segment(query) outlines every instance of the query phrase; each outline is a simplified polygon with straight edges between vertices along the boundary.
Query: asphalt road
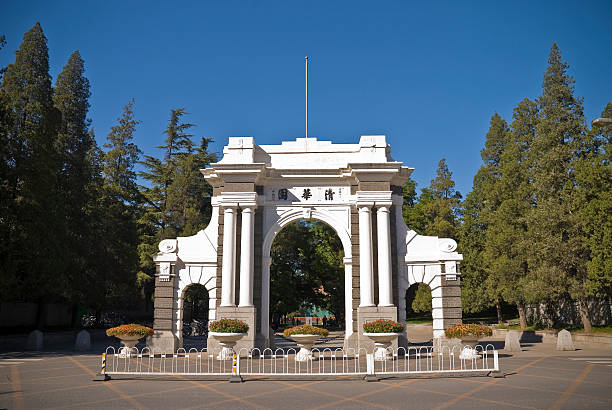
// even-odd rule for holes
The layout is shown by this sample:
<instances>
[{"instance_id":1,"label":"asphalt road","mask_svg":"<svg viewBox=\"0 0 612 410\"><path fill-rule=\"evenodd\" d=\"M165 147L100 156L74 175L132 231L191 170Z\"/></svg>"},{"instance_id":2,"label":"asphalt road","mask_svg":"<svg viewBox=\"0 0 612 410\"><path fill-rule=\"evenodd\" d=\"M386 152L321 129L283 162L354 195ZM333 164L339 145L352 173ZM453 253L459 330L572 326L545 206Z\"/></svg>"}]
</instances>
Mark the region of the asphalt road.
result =
<instances>
[{"instance_id":1,"label":"asphalt road","mask_svg":"<svg viewBox=\"0 0 612 410\"><path fill-rule=\"evenodd\" d=\"M207 381L182 379L170 377L162 379L115 379L105 382L91 381L99 370L100 356L94 353L80 354L67 351L30 353L6 353L0 355L0 408L16 409L33 408L264 408L293 409L334 408L375 408L426 409L430 408L481 409L499 408L612 409L612 350L585 349L572 352L557 352L550 343L525 346L524 352L500 355L501 370L507 374L505 378L472 377L468 378L406 379L390 379L373 382L341 380L337 381L321 380L293 381L251 380L242 383L230 383L225 380Z\"/></svg>"}]
</instances>

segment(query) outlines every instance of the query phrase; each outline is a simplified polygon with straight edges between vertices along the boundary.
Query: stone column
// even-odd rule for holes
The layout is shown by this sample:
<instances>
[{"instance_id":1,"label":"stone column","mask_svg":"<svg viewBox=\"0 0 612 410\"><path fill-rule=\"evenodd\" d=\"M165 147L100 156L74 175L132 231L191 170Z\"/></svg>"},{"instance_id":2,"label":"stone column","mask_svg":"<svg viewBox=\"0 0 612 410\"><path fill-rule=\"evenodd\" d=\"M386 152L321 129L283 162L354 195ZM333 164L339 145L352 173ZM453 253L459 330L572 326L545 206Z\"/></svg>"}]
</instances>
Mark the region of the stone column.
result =
<instances>
[{"instance_id":1,"label":"stone column","mask_svg":"<svg viewBox=\"0 0 612 410\"><path fill-rule=\"evenodd\" d=\"M253 274L254 244L253 238L254 230L254 208L247 207L242 210L241 246L240 265L240 284L239 307L248 307L253 306Z\"/></svg>"},{"instance_id":2,"label":"stone column","mask_svg":"<svg viewBox=\"0 0 612 410\"><path fill-rule=\"evenodd\" d=\"M373 299L372 248L371 212L370 206L359 206L359 252L360 260L359 264L360 272L360 307L374 306Z\"/></svg>"},{"instance_id":3,"label":"stone column","mask_svg":"<svg viewBox=\"0 0 612 410\"><path fill-rule=\"evenodd\" d=\"M377 228L378 250L378 268L379 306L393 306L392 282L391 261L391 248L389 217L389 208L386 206L380 206L377 211Z\"/></svg>"},{"instance_id":4,"label":"stone column","mask_svg":"<svg viewBox=\"0 0 612 410\"><path fill-rule=\"evenodd\" d=\"M236 212L235 208L231 207L225 207L224 212L223 244L222 267L222 285L221 306L235 306L235 292L234 288L235 284L235 250Z\"/></svg>"}]
</instances>

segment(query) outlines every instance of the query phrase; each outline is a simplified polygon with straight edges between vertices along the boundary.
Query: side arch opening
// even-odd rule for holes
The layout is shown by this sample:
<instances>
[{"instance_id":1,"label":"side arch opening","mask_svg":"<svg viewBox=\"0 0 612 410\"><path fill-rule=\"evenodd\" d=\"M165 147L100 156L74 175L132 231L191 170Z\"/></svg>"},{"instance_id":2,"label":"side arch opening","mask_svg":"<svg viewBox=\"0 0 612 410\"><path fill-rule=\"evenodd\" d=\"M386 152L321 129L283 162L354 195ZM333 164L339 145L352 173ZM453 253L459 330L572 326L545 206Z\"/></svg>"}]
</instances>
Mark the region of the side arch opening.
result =
<instances>
[{"instance_id":1,"label":"side arch opening","mask_svg":"<svg viewBox=\"0 0 612 410\"><path fill-rule=\"evenodd\" d=\"M430 287L427 283L418 282L410 285L405 294L406 310L406 335L409 343L414 344L427 344L431 342L433 338L432 296Z\"/></svg>"}]
</instances>

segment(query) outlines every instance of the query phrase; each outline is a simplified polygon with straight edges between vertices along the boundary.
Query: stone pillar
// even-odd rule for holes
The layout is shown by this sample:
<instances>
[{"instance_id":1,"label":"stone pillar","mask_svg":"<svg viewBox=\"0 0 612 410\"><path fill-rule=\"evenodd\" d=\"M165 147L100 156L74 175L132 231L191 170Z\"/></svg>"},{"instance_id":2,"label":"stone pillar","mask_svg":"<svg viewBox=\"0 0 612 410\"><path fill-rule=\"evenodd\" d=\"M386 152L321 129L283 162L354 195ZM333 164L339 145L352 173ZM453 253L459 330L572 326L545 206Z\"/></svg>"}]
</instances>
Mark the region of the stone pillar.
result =
<instances>
[{"instance_id":1,"label":"stone pillar","mask_svg":"<svg viewBox=\"0 0 612 410\"><path fill-rule=\"evenodd\" d=\"M369 206L359 206L359 252L360 260L359 264L360 270L360 307L374 306L373 295L372 252L371 210Z\"/></svg>"},{"instance_id":2,"label":"stone pillar","mask_svg":"<svg viewBox=\"0 0 612 410\"><path fill-rule=\"evenodd\" d=\"M379 293L378 306L393 306L392 282L391 261L389 214L389 208L386 206L380 206L377 211L377 229L378 251L378 281Z\"/></svg>"},{"instance_id":3,"label":"stone pillar","mask_svg":"<svg viewBox=\"0 0 612 410\"><path fill-rule=\"evenodd\" d=\"M261 322L261 334L259 335L261 343L258 343L259 346L268 347L272 341L270 339L269 312L270 290L270 272L271 258L268 256L262 256L262 286L261 309L261 314L260 318Z\"/></svg>"},{"instance_id":4,"label":"stone pillar","mask_svg":"<svg viewBox=\"0 0 612 410\"><path fill-rule=\"evenodd\" d=\"M176 314L179 302L178 297L178 279L176 273L177 266L171 262L160 262L157 267L158 272L155 278L154 324L154 335L147 338L147 346L156 352L174 353L179 346L179 338L177 334L176 322L177 318Z\"/></svg>"},{"instance_id":5,"label":"stone pillar","mask_svg":"<svg viewBox=\"0 0 612 410\"><path fill-rule=\"evenodd\" d=\"M241 248L240 263L240 284L239 307L249 307L253 306L253 272L254 250L254 243L253 239L254 229L254 208L247 207L242 210Z\"/></svg>"},{"instance_id":6,"label":"stone pillar","mask_svg":"<svg viewBox=\"0 0 612 410\"><path fill-rule=\"evenodd\" d=\"M235 292L234 288L235 284L235 252L236 210L232 207L225 207L224 212L223 244L222 267L222 285L221 306L235 306Z\"/></svg>"}]
</instances>

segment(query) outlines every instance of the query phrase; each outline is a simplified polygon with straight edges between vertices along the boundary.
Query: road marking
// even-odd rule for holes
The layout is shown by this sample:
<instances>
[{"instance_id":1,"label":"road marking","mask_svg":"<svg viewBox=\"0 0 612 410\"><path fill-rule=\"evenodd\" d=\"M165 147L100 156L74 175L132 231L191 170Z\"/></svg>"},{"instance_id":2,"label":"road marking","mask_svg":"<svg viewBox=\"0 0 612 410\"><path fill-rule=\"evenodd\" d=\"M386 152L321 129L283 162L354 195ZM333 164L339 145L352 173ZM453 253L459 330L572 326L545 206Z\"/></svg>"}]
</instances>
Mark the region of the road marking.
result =
<instances>
[{"instance_id":1,"label":"road marking","mask_svg":"<svg viewBox=\"0 0 612 410\"><path fill-rule=\"evenodd\" d=\"M13 361L9 362L0 362L0 366L9 366L21 364L23 364L26 362L20 362Z\"/></svg>"},{"instance_id":2,"label":"road marking","mask_svg":"<svg viewBox=\"0 0 612 410\"><path fill-rule=\"evenodd\" d=\"M549 408L552 410L556 410L561 408L582 382L591 371L594 366L593 364L589 364L583 371L570 385L565 391L561 397Z\"/></svg>"},{"instance_id":3,"label":"road marking","mask_svg":"<svg viewBox=\"0 0 612 410\"><path fill-rule=\"evenodd\" d=\"M612 360L612 357L575 357L573 358L568 358L569 360L578 361L597 360Z\"/></svg>"},{"instance_id":4,"label":"road marking","mask_svg":"<svg viewBox=\"0 0 612 410\"><path fill-rule=\"evenodd\" d=\"M11 381L13 392L13 401L15 409L25 409L22 390L20 374L17 366L13 366L11 369Z\"/></svg>"},{"instance_id":5,"label":"road marking","mask_svg":"<svg viewBox=\"0 0 612 410\"><path fill-rule=\"evenodd\" d=\"M334 398L343 400L348 397L338 394L320 391L298 384L299 385L293 385L297 389L299 389L316 393L319 395L325 395ZM391 409L391 407L385 406L381 404L373 403L357 399L353 400L353 401L367 405L367 407L376 407L386 409ZM277 383L283 385L288 385L290 384L280 381L274 381Z\"/></svg>"},{"instance_id":6,"label":"road marking","mask_svg":"<svg viewBox=\"0 0 612 410\"><path fill-rule=\"evenodd\" d=\"M451 400L441 404L441 405L436 407L436 409L444 408L452 405L464 398L468 398L475 393L495 384L501 380L504 380L501 378L495 378L490 381L483 384L467 392L457 396ZM517 368L512 371L514 373L518 373L523 370L543 360L548 358L550 356L545 356L527 363Z\"/></svg>"},{"instance_id":7,"label":"road marking","mask_svg":"<svg viewBox=\"0 0 612 410\"><path fill-rule=\"evenodd\" d=\"M11 358L0 358L0 362L17 360L22 361L40 361L44 359L40 358L28 358L18 357L15 357Z\"/></svg>"},{"instance_id":8,"label":"road marking","mask_svg":"<svg viewBox=\"0 0 612 410\"><path fill-rule=\"evenodd\" d=\"M587 361L587 363L596 364L612 364L612 360L608 360L604 361Z\"/></svg>"},{"instance_id":9,"label":"road marking","mask_svg":"<svg viewBox=\"0 0 612 410\"><path fill-rule=\"evenodd\" d=\"M117 387L112 384L108 382L102 382L104 386L110 389L134 406L140 409L144 409L145 407L137 401L128 395L120 391ZM95 373L74 358L69 356L68 359L69 359L80 367L92 376L95 376Z\"/></svg>"}]
</instances>

